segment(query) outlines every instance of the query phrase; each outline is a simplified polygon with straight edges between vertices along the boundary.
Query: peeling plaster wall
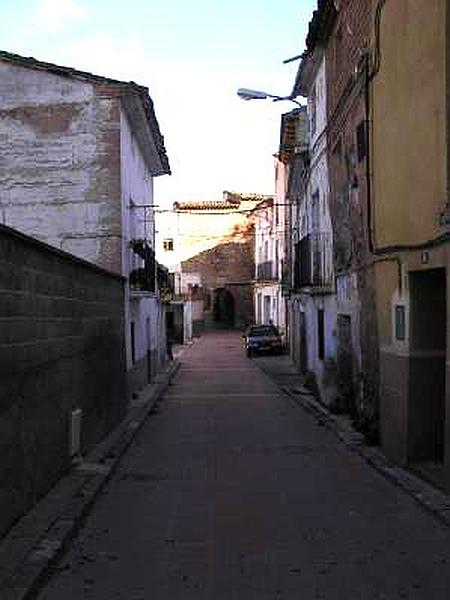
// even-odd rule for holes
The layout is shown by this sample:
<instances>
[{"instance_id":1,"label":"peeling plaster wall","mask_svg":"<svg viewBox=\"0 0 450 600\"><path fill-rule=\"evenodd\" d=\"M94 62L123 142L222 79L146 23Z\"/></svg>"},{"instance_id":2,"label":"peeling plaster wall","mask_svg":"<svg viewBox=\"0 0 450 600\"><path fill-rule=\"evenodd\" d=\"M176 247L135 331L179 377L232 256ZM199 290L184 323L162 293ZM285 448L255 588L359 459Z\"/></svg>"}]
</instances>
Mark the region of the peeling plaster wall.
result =
<instances>
[{"instance_id":1,"label":"peeling plaster wall","mask_svg":"<svg viewBox=\"0 0 450 600\"><path fill-rule=\"evenodd\" d=\"M120 175L116 167L120 162L119 129L117 99L97 94L92 84L0 61L0 139L3 148L0 160L0 222L114 272L121 272L120 237Z\"/></svg>"},{"instance_id":2,"label":"peeling plaster wall","mask_svg":"<svg viewBox=\"0 0 450 600\"><path fill-rule=\"evenodd\" d=\"M92 83L0 61L0 140L2 147L0 158L0 222L106 269L127 276L131 269L141 266L141 260L129 249L129 239L146 237L154 248L153 209L129 209L130 204L153 204L153 181L116 92L108 85ZM132 390L143 386L159 367L165 356L164 310L155 295L146 294L145 298L132 298L126 285L124 306L127 361ZM135 321L135 365L131 359L130 320Z\"/></svg>"}]
</instances>

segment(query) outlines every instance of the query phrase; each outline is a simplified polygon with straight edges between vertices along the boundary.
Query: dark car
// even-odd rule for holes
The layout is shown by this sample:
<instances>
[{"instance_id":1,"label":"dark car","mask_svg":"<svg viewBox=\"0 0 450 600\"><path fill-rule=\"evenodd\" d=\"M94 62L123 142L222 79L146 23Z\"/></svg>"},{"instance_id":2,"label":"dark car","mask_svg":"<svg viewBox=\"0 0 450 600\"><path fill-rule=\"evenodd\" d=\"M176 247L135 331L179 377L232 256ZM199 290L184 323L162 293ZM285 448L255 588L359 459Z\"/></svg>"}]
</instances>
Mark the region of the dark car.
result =
<instances>
[{"instance_id":1,"label":"dark car","mask_svg":"<svg viewBox=\"0 0 450 600\"><path fill-rule=\"evenodd\" d=\"M250 357L260 353L281 353L283 346L282 339L277 329L274 325L253 325L248 327L243 335L245 348L247 356Z\"/></svg>"}]
</instances>

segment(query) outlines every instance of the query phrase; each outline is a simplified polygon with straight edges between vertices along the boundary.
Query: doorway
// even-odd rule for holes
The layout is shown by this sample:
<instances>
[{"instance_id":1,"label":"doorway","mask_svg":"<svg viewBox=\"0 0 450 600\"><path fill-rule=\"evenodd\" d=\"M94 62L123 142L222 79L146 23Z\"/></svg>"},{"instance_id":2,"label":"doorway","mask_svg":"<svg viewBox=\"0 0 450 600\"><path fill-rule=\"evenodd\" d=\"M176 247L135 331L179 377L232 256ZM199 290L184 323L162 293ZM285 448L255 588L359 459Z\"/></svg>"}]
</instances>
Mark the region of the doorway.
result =
<instances>
[{"instance_id":1,"label":"doorway","mask_svg":"<svg viewBox=\"0 0 450 600\"><path fill-rule=\"evenodd\" d=\"M263 322L264 324L268 324L270 322L271 318L271 296L268 295L264 295L263 300Z\"/></svg>"},{"instance_id":2,"label":"doorway","mask_svg":"<svg viewBox=\"0 0 450 600\"><path fill-rule=\"evenodd\" d=\"M151 357L151 333L150 318L146 317L146 329L147 351L147 382L151 384L152 378L152 362Z\"/></svg>"},{"instance_id":3,"label":"doorway","mask_svg":"<svg viewBox=\"0 0 450 600\"><path fill-rule=\"evenodd\" d=\"M408 452L410 461L414 463L443 463L444 457L445 406L445 380L447 340L446 335L447 312L446 307L446 272L443 268L410 273L410 351L408 407Z\"/></svg>"},{"instance_id":4,"label":"doorway","mask_svg":"<svg viewBox=\"0 0 450 600\"><path fill-rule=\"evenodd\" d=\"M226 288L218 288L215 290L214 305L214 317L215 325L219 327L229 328L234 327L235 321L235 303L232 294Z\"/></svg>"},{"instance_id":5,"label":"doorway","mask_svg":"<svg viewBox=\"0 0 450 600\"><path fill-rule=\"evenodd\" d=\"M354 380L353 365L354 357L352 335L352 320L350 315L342 314L338 314L337 319L337 331L338 335L337 354L338 379L340 392L342 400L342 410L346 412L352 417L356 417L356 412L354 386Z\"/></svg>"}]
</instances>

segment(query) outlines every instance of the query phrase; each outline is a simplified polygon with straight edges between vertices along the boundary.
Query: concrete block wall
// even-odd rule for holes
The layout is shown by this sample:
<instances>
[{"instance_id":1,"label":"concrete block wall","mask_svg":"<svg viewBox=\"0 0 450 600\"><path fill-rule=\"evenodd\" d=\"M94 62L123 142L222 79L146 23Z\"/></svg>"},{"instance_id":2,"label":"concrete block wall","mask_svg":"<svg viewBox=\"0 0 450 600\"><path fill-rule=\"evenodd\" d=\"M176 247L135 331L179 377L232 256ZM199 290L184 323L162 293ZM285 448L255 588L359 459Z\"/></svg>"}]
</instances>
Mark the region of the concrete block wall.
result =
<instances>
[{"instance_id":1,"label":"concrete block wall","mask_svg":"<svg viewBox=\"0 0 450 600\"><path fill-rule=\"evenodd\" d=\"M82 453L98 441L119 422L125 411L124 375L125 371L123 311L123 283L120 277L108 273L4 226L0 226L0 449L2 457L0 468L0 533L4 532L31 506L43 495L71 464L69 453L69 427L71 411L80 407L83 411L81 441Z\"/></svg>"}]
</instances>

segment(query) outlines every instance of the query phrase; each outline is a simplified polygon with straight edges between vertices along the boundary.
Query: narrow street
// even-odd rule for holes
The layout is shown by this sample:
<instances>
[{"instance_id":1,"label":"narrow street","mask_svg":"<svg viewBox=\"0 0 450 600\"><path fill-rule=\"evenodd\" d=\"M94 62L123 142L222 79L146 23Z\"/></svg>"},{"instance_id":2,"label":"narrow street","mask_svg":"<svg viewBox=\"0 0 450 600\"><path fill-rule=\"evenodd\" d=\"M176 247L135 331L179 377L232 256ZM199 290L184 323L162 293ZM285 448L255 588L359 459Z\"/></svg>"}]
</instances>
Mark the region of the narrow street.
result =
<instances>
[{"instance_id":1,"label":"narrow street","mask_svg":"<svg viewBox=\"0 0 450 600\"><path fill-rule=\"evenodd\" d=\"M238 332L217 332L205 335L181 355L181 368L155 413L150 416L95 505L78 536L39 596L40 600L193 600L305 600L318 598L352 600L409 598L414 599L448 599L450 594L450 531L362 460L275 386L252 359L246 359Z\"/></svg>"}]
</instances>

